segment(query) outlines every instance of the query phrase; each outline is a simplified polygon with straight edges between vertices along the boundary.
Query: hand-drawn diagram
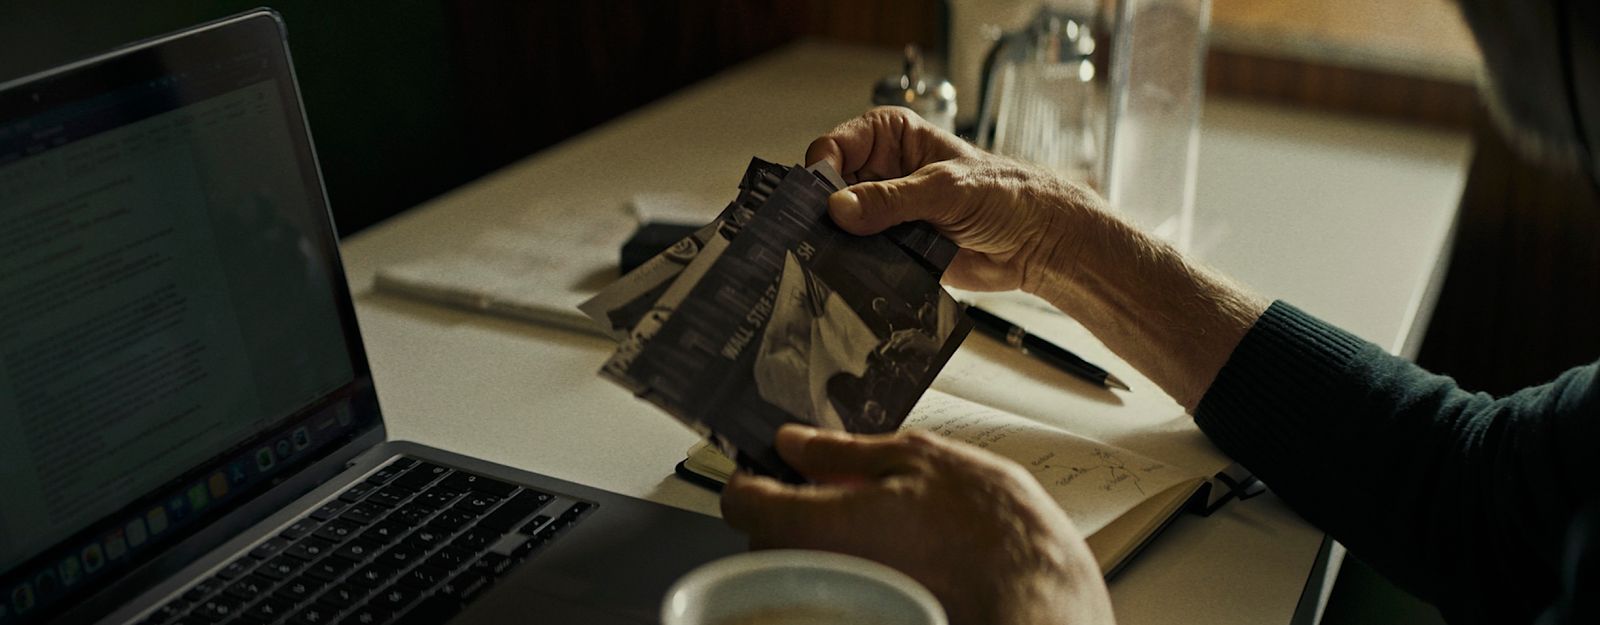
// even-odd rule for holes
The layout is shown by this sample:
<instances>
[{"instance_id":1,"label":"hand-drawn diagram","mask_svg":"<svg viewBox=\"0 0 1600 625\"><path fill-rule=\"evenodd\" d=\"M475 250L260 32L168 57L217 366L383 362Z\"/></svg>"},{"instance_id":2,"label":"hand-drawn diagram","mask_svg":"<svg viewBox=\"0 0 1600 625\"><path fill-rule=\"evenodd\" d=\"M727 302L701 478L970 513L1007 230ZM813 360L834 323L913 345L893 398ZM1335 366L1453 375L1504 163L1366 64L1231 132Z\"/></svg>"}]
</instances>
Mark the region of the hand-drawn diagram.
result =
<instances>
[{"instance_id":1,"label":"hand-drawn diagram","mask_svg":"<svg viewBox=\"0 0 1600 625\"><path fill-rule=\"evenodd\" d=\"M1143 481L1150 475L1160 471L1166 467L1152 461L1131 464L1116 452L1102 448L1087 449L1087 457L1073 458L1061 458L1056 451L1047 452L1026 463L1027 468L1043 483L1061 487L1067 487L1083 483L1091 484L1100 491L1109 492L1128 487L1134 488L1142 495L1147 495Z\"/></svg>"}]
</instances>

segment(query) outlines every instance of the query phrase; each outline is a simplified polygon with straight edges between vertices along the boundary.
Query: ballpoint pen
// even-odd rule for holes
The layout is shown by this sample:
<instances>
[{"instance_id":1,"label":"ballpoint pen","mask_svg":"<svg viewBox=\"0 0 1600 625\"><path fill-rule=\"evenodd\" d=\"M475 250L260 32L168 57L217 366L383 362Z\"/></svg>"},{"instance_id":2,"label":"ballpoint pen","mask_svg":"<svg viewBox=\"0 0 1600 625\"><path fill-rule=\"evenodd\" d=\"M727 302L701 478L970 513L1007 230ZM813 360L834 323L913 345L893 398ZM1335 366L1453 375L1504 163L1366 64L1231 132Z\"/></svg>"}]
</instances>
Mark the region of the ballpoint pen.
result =
<instances>
[{"instance_id":1,"label":"ballpoint pen","mask_svg":"<svg viewBox=\"0 0 1600 625\"><path fill-rule=\"evenodd\" d=\"M1024 353L1064 371L1102 386L1126 390L1131 390L1127 385L1108 372L1071 352L1040 337L1028 333L1021 327L975 305L969 305L966 312L973 320L976 329L1013 347Z\"/></svg>"}]
</instances>

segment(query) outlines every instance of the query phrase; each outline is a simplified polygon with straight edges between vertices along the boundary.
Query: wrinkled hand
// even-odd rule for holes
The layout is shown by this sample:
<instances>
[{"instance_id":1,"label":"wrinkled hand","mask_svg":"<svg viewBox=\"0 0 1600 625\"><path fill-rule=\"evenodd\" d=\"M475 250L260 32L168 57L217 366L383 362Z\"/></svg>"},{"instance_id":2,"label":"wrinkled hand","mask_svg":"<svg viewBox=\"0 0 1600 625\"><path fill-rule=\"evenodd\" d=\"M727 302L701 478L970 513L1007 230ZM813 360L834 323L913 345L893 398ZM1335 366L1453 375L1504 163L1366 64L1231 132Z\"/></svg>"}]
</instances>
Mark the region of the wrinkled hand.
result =
<instances>
[{"instance_id":1,"label":"wrinkled hand","mask_svg":"<svg viewBox=\"0 0 1600 625\"><path fill-rule=\"evenodd\" d=\"M1101 212L1102 202L1092 191L1070 183L1031 165L983 152L955 136L937 129L904 107L878 107L813 141L806 153L808 165L827 159L852 186L829 197L830 216L844 229L855 234L872 234L899 223L917 220L930 222L962 248L944 276L947 283L960 288L987 291L1020 289L1038 293L1048 269L1068 266L1075 253L1073 219Z\"/></svg>"},{"instance_id":2,"label":"wrinkled hand","mask_svg":"<svg viewBox=\"0 0 1600 625\"><path fill-rule=\"evenodd\" d=\"M753 548L806 548L840 552L872 559L902 571L926 585L943 603L954 624L1111 624L1110 600L1095 560L1065 513L1023 468L993 454L923 432L863 436L790 425L778 431L777 448L783 459L814 483L797 486L740 472L727 484L722 501L723 516L732 525L750 535Z\"/></svg>"}]
</instances>

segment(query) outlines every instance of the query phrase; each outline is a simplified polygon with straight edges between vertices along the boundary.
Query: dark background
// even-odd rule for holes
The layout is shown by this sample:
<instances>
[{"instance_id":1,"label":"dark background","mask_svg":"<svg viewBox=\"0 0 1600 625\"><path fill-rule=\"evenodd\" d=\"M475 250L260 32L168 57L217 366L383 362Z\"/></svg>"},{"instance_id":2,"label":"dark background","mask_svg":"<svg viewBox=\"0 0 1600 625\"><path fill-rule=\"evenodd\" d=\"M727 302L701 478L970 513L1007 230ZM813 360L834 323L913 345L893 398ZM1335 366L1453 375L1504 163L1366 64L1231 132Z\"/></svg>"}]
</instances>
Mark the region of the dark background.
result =
<instances>
[{"instance_id":1,"label":"dark background","mask_svg":"<svg viewBox=\"0 0 1600 625\"><path fill-rule=\"evenodd\" d=\"M391 2L284 0L273 4L285 18L339 231L345 236L450 189L797 37L814 36L892 46L917 41L937 54L943 42L944 6L940 0L603 0L562 2L529 0L398 0ZM1600 356L1600 210L1588 180L1543 170L1519 159L1490 125L1472 87L1215 49L1206 63L1211 93L1474 132L1478 145L1462 206L1452 265L1419 359L1427 367L1454 375L1468 388L1498 393L1545 381L1564 369ZM125 43L255 7L259 0L135 2L100 0L0 0L0 80L13 78Z\"/></svg>"},{"instance_id":2,"label":"dark background","mask_svg":"<svg viewBox=\"0 0 1600 625\"><path fill-rule=\"evenodd\" d=\"M391 2L283 0L270 4L283 16L339 232L346 235L748 58L804 35L896 45L909 41L938 43L939 0L874 0L862 2L693 0L682 2L641 0L549 1L481 0L399 0ZM139 2L100 0L0 0L0 82L135 41L260 6L261 0Z\"/></svg>"}]
</instances>

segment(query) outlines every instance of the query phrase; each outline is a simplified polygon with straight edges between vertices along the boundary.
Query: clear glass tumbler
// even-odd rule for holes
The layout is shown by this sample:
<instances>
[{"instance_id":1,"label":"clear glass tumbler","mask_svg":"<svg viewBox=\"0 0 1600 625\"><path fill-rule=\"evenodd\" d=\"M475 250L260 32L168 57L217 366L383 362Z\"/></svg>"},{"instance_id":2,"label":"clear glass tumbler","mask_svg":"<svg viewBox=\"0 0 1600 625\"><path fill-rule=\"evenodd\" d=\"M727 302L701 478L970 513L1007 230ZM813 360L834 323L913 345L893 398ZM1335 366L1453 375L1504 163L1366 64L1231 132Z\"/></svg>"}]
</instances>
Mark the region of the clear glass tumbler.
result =
<instances>
[{"instance_id":1,"label":"clear glass tumbler","mask_svg":"<svg viewBox=\"0 0 1600 625\"><path fill-rule=\"evenodd\" d=\"M1194 199L1210 0L1115 0L1112 49L1110 65L1110 92L1105 186L1107 200L1145 230L1165 239L1183 251L1191 251L1194 223Z\"/></svg>"}]
</instances>

